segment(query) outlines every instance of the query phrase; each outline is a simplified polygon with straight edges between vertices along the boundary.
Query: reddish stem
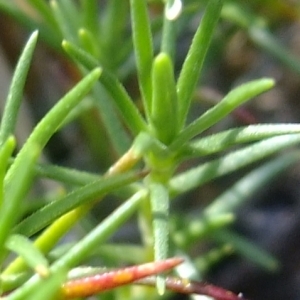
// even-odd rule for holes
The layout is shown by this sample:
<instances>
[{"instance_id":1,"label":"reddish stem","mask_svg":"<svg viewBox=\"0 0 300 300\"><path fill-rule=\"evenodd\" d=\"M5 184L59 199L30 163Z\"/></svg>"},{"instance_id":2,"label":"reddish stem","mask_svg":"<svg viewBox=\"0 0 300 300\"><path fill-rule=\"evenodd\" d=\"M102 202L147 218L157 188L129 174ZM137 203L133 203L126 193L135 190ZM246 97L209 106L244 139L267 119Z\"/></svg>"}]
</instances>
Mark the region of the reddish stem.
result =
<instances>
[{"instance_id":1,"label":"reddish stem","mask_svg":"<svg viewBox=\"0 0 300 300\"><path fill-rule=\"evenodd\" d=\"M69 299L94 295L103 291L124 285L146 277L154 275L171 269L183 262L183 258L175 258L177 257L161 261L148 263L144 264L111 271L101 274L91 276L72 280L62 285L62 295L63 299Z\"/></svg>"},{"instance_id":2,"label":"reddish stem","mask_svg":"<svg viewBox=\"0 0 300 300\"><path fill-rule=\"evenodd\" d=\"M241 294L237 295L231 292L220 287L202 282L192 281L185 279L173 277L166 277L166 288L172 291L183 294L193 294L204 295L212 297L217 300L246 300ZM155 277L148 277L138 281L136 283L144 285L155 286Z\"/></svg>"},{"instance_id":3,"label":"reddish stem","mask_svg":"<svg viewBox=\"0 0 300 300\"><path fill-rule=\"evenodd\" d=\"M129 283L142 284L142 285L155 286L156 282L156 277L154 275L171 269L184 261L180 258L171 258L164 261L154 262L144 264L110 271L100 274L93 275L77 279L70 280L62 286L61 295L63 299L71 299L79 297L86 297L91 296L106 290L115 288ZM241 295L237 295L229 291L217 286L211 284L173 277L166 277L166 285L167 289L178 293L187 294L193 294L206 295L212 297L216 300L247 300Z\"/></svg>"}]
</instances>

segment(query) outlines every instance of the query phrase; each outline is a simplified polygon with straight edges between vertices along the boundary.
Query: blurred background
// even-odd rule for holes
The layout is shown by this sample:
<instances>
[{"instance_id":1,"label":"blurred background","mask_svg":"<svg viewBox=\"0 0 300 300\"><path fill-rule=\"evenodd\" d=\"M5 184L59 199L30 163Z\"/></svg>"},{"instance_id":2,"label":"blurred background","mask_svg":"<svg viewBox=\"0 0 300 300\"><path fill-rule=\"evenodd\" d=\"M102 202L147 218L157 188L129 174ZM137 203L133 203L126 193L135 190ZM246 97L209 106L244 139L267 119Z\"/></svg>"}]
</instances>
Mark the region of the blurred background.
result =
<instances>
[{"instance_id":1,"label":"blurred background","mask_svg":"<svg viewBox=\"0 0 300 300\"><path fill-rule=\"evenodd\" d=\"M236 126L255 123L295 123L300 121L300 0L249 0L240 2L238 8L244 11L250 26L243 26L243 21L232 18L229 11L224 11L205 64L205 69L195 96L195 107L193 111L197 116L223 97L232 87L249 80L262 77L273 77L277 83L273 90L249 102L225 120L212 129L217 131ZM235 229L279 259L280 267L274 271L266 270L234 254L213 266L207 276L208 281L237 292L241 291L251 300L271 300L300 300L300 164L294 166L282 176L266 187L238 211ZM17 132L18 144L22 145L33 127L63 94L80 79L80 73L59 49L59 45L50 48L46 40L41 39L36 50L32 67L27 82L25 95ZM104 172L116 158L116 154L108 146L104 150L93 137L93 131L89 128L91 120L101 129L96 133L103 140L107 135L101 123L101 117L91 109L88 113L66 127L52 138L44 154L44 160L56 164L96 172ZM7 94L13 70L21 50L31 30L0 7L0 110L2 110ZM176 201L173 209L188 212L200 211L204 205L241 177L242 172L231 176L217 180L188 194L184 201ZM179 70L201 16L201 6L199 10L196 1L185 1L194 9L183 31L179 33L177 46L176 63ZM133 95L138 95L136 77L133 69L128 71L124 80L127 90ZM40 182L36 191L47 193L57 186L52 182ZM134 239L135 228L129 226L117 238L124 240ZM150 8L154 17L162 11L159 1L151 1ZM35 17L26 0L17 2L20 8ZM201 244L194 247L193 251L200 252L208 245ZM184 296L178 295L173 299L185 299ZM112 207L107 207L100 212L110 211Z\"/></svg>"}]
</instances>

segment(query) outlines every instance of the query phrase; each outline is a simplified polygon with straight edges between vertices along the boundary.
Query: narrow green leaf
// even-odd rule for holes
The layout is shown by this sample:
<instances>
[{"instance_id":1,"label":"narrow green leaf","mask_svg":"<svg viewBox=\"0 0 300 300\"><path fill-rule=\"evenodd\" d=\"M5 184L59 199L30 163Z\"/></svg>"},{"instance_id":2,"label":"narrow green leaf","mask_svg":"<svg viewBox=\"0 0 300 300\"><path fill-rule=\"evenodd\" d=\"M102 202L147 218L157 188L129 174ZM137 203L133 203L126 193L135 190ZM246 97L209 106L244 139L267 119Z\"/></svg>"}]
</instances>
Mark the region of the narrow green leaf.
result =
<instances>
[{"instance_id":1,"label":"narrow green leaf","mask_svg":"<svg viewBox=\"0 0 300 300\"><path fill-rule=\"evenodd\" d=\"M101 74L101 70L99 68L94 70L84 78L68 93L64 96L40 122L35 128L20 151L7 173L5 179L5 199L7 201L0 212L0 250L2 247L10 230L16 221L17 216L16 212L20 211L21 203L25 196L32 182L32 175L35 163L39 155L38 155L52 135L56 132L63 120L69 112L83 97L90 90Z\"/></svg>"},{"instance_id":2,"label":"narrow green leaf","mask_svg":"<svg viewBox=\"0 0 300 300\"><path fill-rule=\"evenodd\" d=\"M126 124L133 133L135 135L142 131L148 131L147 126L144 120L134 104L132 100L123 86L118 80L117 78L108 72L103 70L102 76L100 77L100 81L108 92L112 98L115 104L118 109L120 114L123 118ZM76 61L87 69L91 69L100 64L93 57L84 51L73 44L67 41L63 41L62 45L65 51Z\"/></svg>"},{"instance_id":3,"label":"narrow green leaf","mask_svg":"<svg viewBox=\"0 0 300 300\"><path fill-rule=\"evenodd\" d=\"M98 50L97 45L95 42L95 38L91 33L91 32L84 28L80 28L78 32L78 36L81 44L84 49L90 54L95 57L98 57Z\"/></svg>"},{"instance_id":4,"label":"narrow green leaf","mask_svg":"<svg viewBox=\"0 0 300 300\"><path fill-rule=\"evenodd\" d=\"M291 134L289 135L285 135L269 138L239 150L230 153L225 156L203 164L197 167L176 176L170 181L170 189L173 194L181 194L202 185L208 181L239 169L245 166L268 156L286 148L298 144L300 141L300 134Z\"/></svg>"},{"instance_id":5,"label":"narrow green leaf","mask_svg":"<svg viewBox=\"0 0 300 300\"><path fill-rule=\"evenodd\" d=\"M151 121L154 128L155 134L160 141L165 144L169 144L173 140L176 135L178 131L177 108L176 88L175 84L174 73L172 63L170 57L165 53L160 53L155 59L153 64L152 73L152 79L153 95L151 111Z\"/></svg>"},{"instance_id":6,"label":"narrow green leaf","mask_svg":"<svg viewBox=\"0 0 300 300\"><path fill-rule=\"evenodd\" d=\"M51 202L40 210L18 224L14 231L27 236L31 236L48 225L53 221L73 209L83 204L91 203L100 198L105 194L110 192L120 187L135 181L142 176L138 173L128 173L99 179L82 187L78 188L74 190L58 201Z\"/></svg>"},{"instance_id":7,"label":"narrow green leaf","mask_svg":"<svg viewBox=\"0 0 300 300\"><path fill-rule=\"evenodd\" d=\"M41 209L25 220L15 228L15 231L19 231L27 235L32 235L46 226L51 223L51 225L35 240L34 245L43 253L48 253L67 232L92 208L96 201L99 202L105 193L108 193L109 191L118 189L122 185L127 184L141 176L140 174L125 174L114 177L110 177L107 181L103 180L99 184L99 180L80 189L74 191L58 201L53 202ZM25 262L22 258L19 257L9 265L3 273L6 275L10 274L19 273L27 269ZM72 203L73 200L78 207L74 207L74 203Z\"/></svg>"},{"instance_id":8,"label":"narrow green leaf","mask_svg":"<svg viewBox=\"0 0 300 300\"><path fill-rule=\"evenodd\" d=\"M75 7L73 3L68 0L51 0L50 2L50 6L52 10L57 23L58 23L63 37L76 42L78 28L81 26L78 23L80 19L80 18L76 8Z\"/></svg>"},{"instance_id":9,"label":"narrow green leaf","mask_svg":"<svg viewBox=\"0 0 300 300\"><path fill-rule=\"evenodd\" d=\"M192 98L193 93L199 78L204 60L211 41L214 30L218 21L222 6L223 1L219 0L211 0L208 4L201 22L197 30L179 76L177 84L177 91L179 107L179 120L180 128L184 126Z\"/></svg>"},{"instance_id":10,"label":"narrow green leaf","mask_svg":"<svg viewBox=\"0 0 300 300\"><path fill-rule=\"evenodd\" d=\"M98 20L99 16L98 5L98 0L81 0L82 17L82 21L83 27L90 31L93 35L97 36L98 32Z\"/></svg>"},{"instance_id":11,"label":"narrow green leaf","mask_svg":"<svg viewBox=\"0 0 300 300\"><path fill-rule=\"evenodd\" d=\"M84 114L89 112L94 109L96 105L92 95L87 95L83 100L71 110L62 123L61 122L60 128L62 128L67 125L78 119Z\"/></svg>"},{"instance_id":12,"label":"narrow green leaf","mask_svg":"<svg viewBox=\"0 0 300 300\"><path fill-rule=\"evenodd\" d=\"M174 141L170 147L171 150L176 150L189 140L215 124L230 113L232 111L243 103L256 96L266 91L274 86L274 80L270 79L259 79L244 84L234 89L227 94L221 101L198 118L189 125L179 134L178 138Z\"/></svg>"},{"instance_id":13,"label":"narrow green leaf","mask_svg":"<svg viewBox=\"0 0 300 300\"><path fill-rule=\"evenodd\" d=\"M82 186L92 182L100 179L102 175L89 173L88 172L80 171L75 169L67 168L55 165L36 164L35 169L35 173L40 177L44 177L64 183L73 185L78 186Z\"/></svg>"},{"instance_id":14,"label":"narrow green leaf","mask_svg":"<svg viewBox=\"0 0 300 300\"><path fill-rule=\"evenodd\" d=\"M162 40L161 44L160 51L168 54L172 60L173 61L174 61L175 51L176 30L176 22L172 20L173 21L167 20L169 19L164 18L163 29L162 36Z\"/></svg>"},{"instance_id":15,"label":"narrow green leaf","mask_svg":"<svg viewBox=\"0 0 300 300\"><path fill-rule=\"evenodd\" d=\"M169 194L167 188L163 185L159 183L150 183L150 193L151 207L153 219L154 243L154 255L155 261L159 261L164 260L168 257L169 243L168 245L169 237L169 226L168 222L169 210ZM165 291L165 278L160 274L157 278L157 289L159 294L163 295Z\"/></svg>"},{"instance_id":16,"label":"narrow green leaf","mask_svg":"<svg viewBox=\"0 0 300 300\"><path fill-rule=\"evenodd\" d=\"M299 161L300 153L296 151L279 157L250 172L219 196L209 205L204 210L202 216L184 221L184 225L188 223L188 226L184 226L182 230L177 230L173 236L173 238L177 244L182 248L187 249L194 243L195 239L200 240L206 236L213 236L215 231L220 229L234 221L234 212L236 208L242 205L256 194L260 190L264 188L267 184L294 163Z\"/></svg>"},{"instance_id":17,"label":"narrow green leaf","mask_svg":"<svg viewBox=\"0 0 300 300\"><path fill-rule=\"evenodd\" d=\"M145 190L141 190L121 205L86 236L72 247L66 254L55 262L50 268L50 272L54 274L73 267L84 260L86 256L94 250L98 246L105 241L117 230L121 227L123 223L127 221L138 208L140 205L142 200L145 200L147 193ZM41 283L42 279L38 276L35 275L29 280L19 289L7 296L7 300L21 300L26 299L26 295L30 294L32 290L38 287Z\"/></svg>"},{"instance_id":18,"label":"narrow green leaf","mask_svg":"<svg viewBox=\"0 0 300 300\"><path fill-rule=\"evenodd\" d=\"M105 10L102 17L101 23L104 41L108 44L112 44L108 47L113 47L114 42L118 44L120 38L122 38L122 33L128 24L128 19L129 1L125 1L121 2L117 0L112 0L106 3Z\"/></svg>"},{"instance_id":19,"label":"narrow green leaf","mask_svg":"<svg viewBox=\"0 0 300 300\"><path fill-rule=\"evenodd\" d=\"M9 185L14 181L14 177L18 174L20 166L25 159L32 150L32 147L36 147L37 145L42 149L51 137L57 130L60 126L64 119L76 104L80 102L85 95L89 92L101 74L101 70L98 68L91 72L85 77L70 91L55 105L39 123L35 128L18 154L14 162L10 168L6 176L5 180L7 185Z\"/></svg>"},{"instance_id":20,"label":"narrow green leaf","mask_svg":"<svg viewBox=\"0 0 300 300\"><path fill-rule=\"evenodd\" d=\"M193 141L185 147L182 151L182 156L204 156L226 150L231 147L237 145L251 142L260 140L274 136L287 134L300 133L300 124L257 124L244 127L231 129L205 137Z\"/></svg>"},{"instance_id":21,"label":"narrow green leaf","mask_svg":"<svg viewBox=\"0 0 300 300\"><path fill-rule=\"evenodd\" d=\"M90 70L94 68L99 66L99 63L95 57L85 51L69 41L63 39L62 43L62 47L65 51L74 61L80 65L84 66L86 69Z\"/></svg>"},{"instance_id":22,"label":"narrow green leaf","mask_svg":"<svg viewBox=\"0 0 300 300\"><path fill-rule=\"evenodd\" d=\"M29 239L24 236L16 234L12 234L7 240L5 244L6 248L17 254L23 258L27 265L31 267L36 273L43 277L47 277L49 274L49 265L47 260L40 250L39 251Z\"/></svg>"},{"instance_id":23,"label":"narrow green leaf","mask_svg":"<svg viewBox=\"0 0 300 300\"><path fill-rule=\"evenodd\" d=\"M124 41L127 37L126 32L127 27L128 29L128 15L129 1L110 0L106 3L105 8L103 12L100 24L101 26L101 34L99 35L100 43L100 50L103 52L100 58L104 68L113 71L117 71L119 67L122 60L122 49L124 46Z\"/></svg>"},{"instance_id":24,"label":"narrow green leaf","mask_svg":"<svg viewBox=\"0 0 300 300\"><path fill-rule=\"evenodd\" d=\"M104 87L99 84L95 86L95 89L93 93L94 98L96 101L96 106L98 110L106 129L109 136L114 150L116 154L120 156L125 153L125 151L129 148L131 143L131 139L126 128L124 128L124 125L116 110L114 103L111 101L110 96L107 92ZM95 132L95 138L99 136L99 132ZM102 144L101 147L105 147Z\"/></svg>"},{"instance_id":25,"label":"narrow green leaf","mask_svg":"<svg viewBox=\"0 0 300 300\"><path fill-rule=\"evenodd\" d=\"M182 1L180 0L168 0L165 4L163 24L162 34L161 47L161 52L167 53L173 61L174 60L175 52L175 45L177 30L177 20L179 17L181 13L182 9Z\"/></svg>"},{"instance_id":26,"label":"narrow green leaf","mask_svg":"<svg viewBox=\"0 0 300 300\"><path fill-rule=\"evenodd\" d=\"M145 0L130 0L131 10L131 16L132 30L133 40L136 57L136 62L138 71L139 85L146 114L148 117L151 109L151 101L152 97L151 93L151 71L153 56L153 49L151 29L150 22L147 10L147 4Z\"/></svg>"},{"instance_id":27,"label":"narrow green leaf","mask_svg":"<svg viewBox=\"0 0 300 300\"><path fill-rule=\"evenodd\" d=\"M232 212L238 207L245 203L250 197L254 197L255 193L259 190L263 189L267 184L290 166L298 161L299 161L300 155L297 151L289 154L279 156L278 158L271 161L265 164L260 167L255 169L246 175L218 197L207 207L205 208L204 213L205 218L214 218L220 214L224 214Z\"/></svg>"},{"instance_id":28,"label":"narrow green leaf","mask_svg":"<svg viewBox=\"0 0 300 300\"><path fill-rule=\"evenodd\" d=\"M101 82L110 94L116 105L120 113L133 133L135 135L142 131L148 131L147 125L139 112L137 108L121 83L112 75L107 72L105 72L103 77L101 78Z\"/></svg>"},{"instance_id":29,"label":"narrow green leaf","mask_svg":"<svg viewBox=\"0 0 300 300\"><path fill-rule=\"evenodd\" d=\"M38 36L38 32L36 31L32 33L20 57L13 76L5 106L1 122L0 131L0 147L7 140L9 136L14 134L19 108L22 100L23 95L23 91L26 79L32 58L36 44Z\"/></svg>"},{"instance_id":30,"label":"narrow green leaf","mask_svg":"<svg viewBox=\"0 0 300 300\"><path fill-rule=\"evenodd\" d=\"M145 199L147 193L145 190L141 190L130 198L122 204L112 213L87 235L80 241L67 253L53 265L50 270L60 268L64 266L69 268L74 266L84 259L87 254L92 251L103 242L117 230L121 227L123 223L127 221L137 209L140 205L141 201Z\"/></svg>"}]
</instances>

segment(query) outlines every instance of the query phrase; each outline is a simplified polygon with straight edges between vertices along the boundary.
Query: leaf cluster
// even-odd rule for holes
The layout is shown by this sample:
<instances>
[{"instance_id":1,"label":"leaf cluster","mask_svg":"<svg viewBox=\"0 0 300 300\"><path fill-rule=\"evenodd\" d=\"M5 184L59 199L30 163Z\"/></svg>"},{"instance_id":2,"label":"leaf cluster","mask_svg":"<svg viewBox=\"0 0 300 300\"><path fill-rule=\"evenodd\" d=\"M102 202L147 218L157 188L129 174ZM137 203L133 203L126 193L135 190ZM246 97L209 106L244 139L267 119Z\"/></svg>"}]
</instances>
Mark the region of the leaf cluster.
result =
<instances>
[{"instance_id":1,"label":"leaf cluster","mask_svg":"<svg viewBox=\"0 0 300 300\"><path fill-rule=\"evenodd\" d=\"M158 1L134 0L126 1L110 0L104 5L95 0L54 0L49 3L41 0L28 0L27 4L33 14L29 15L12 1L0 1L0 9L31 29L39 29L32 33L23 50L16 67L1 120L0 137L0 261L4 268L1 277L3 293L13 291L4 299L52 299L69 270L97 255L104 261L140 263L146 260L163 260L176 253L189 257L191 245L204 239L213 239L218 245L214 261L228 255L223 245L228 245L246 257L270 269L278 267L276 260L244 238L231 231L228 226L233 223L235 210L278 174L297 161L300 155L296 151L274 157L278 153L300 143L300 124L258 124L230 129L209 135L203 135L206 131L229 115L244 103L274 87L274 80L269 78L252 80L230 90L222 100L194 119L190 119L196 89L204 69L204 62L221 19L247 31L253 42L299 74L300 62L278 43L270 33L266 24L239 1L180 1L172 0ZM25 84L38 36L73 62L83 78L67 93L57 103L34 128L24 145L13 155L16 143L14 134ZM95 174L39 162L39 157L51 137L69 123L88 113L93 109L100 116L110 140L100 140L99 154L108 145L117 156L117 162L111 163L112 156L108 158L111 167L103 174ZM184 199L184 195L210 181L238 170L269 157L273 158L247 174L196 215L179 215L171 209L173 199ZM123 201L114 211L71 245L56 245L81 219L88 219L88 214L99 201L106 201L106 195L115 195ZM44 203L25 219L21 209L29 205L28 193L37 178L49 178L66 187L65 194L55 196L51 202ZM179 33L185 29L191 16L195 16L199 11L203 13L180 70L176 70L176 41ZM138 228L142 242L137 245L108 244L109 238L125 224L134 214L138 215ZM192 259L186 269L203 276L212 263L208 252ZM123 83L134 71L140 91L138 98L129 94ZM160 294L164 293L165 286L164 277L158 276L157 287ZM99 128L92 123L91 136L97 140ZM183 170L182 166L199 158L199 163ZM8 260L11 251L18 256L14 261ZM146 290L143 298L157 297ZM124 290L130 297L134 298L134 290ZM178 271L183 278L187 276L187 271ZM116 292L115 297L122 298L122 292Z\"/></svg>"}]
</instances>

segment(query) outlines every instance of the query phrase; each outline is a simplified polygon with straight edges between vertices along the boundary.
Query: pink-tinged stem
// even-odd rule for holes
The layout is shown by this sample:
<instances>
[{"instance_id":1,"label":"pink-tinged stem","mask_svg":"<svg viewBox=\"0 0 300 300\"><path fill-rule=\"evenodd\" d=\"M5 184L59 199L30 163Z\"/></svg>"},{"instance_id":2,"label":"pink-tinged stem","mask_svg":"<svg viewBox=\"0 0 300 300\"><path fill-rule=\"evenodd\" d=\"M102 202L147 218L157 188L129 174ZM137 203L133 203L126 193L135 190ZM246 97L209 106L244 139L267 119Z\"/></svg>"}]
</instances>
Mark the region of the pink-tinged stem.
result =
<instances>
[{"instance_id":1,"label":"pink-tinged stem","mask_svg":"<svg viewBox=\"0 0 300 300\"><path fill-rule=\"evenodd\" d=\"M186 294L195 294L204 295L212 297L216 300L247 300L241 295L237 295L229 291L214 285L201 282L193 281L186 279L179 278L173 277L166 277L166 289L179 293ZM147 278L139 280L136 283L144 285L155 286L155 277L147 277Z\"/></svg>"},{"instance_id":2,"label":"pink-tinged stem","mask_svg":"<svg viewBox=\"0 0 300 300\"><path fill-rule=\"evenodd\" d=\"M62 285L62 299L71 299L81 297L87 297L99 293L103 291L121 286L149 276L155 275L157 274L171 269L183 262L183 259L175 257L162 261L148 263L144 264L111 271L105 273L87 277L72 280Z\"/></svg>"}]
</instances>

